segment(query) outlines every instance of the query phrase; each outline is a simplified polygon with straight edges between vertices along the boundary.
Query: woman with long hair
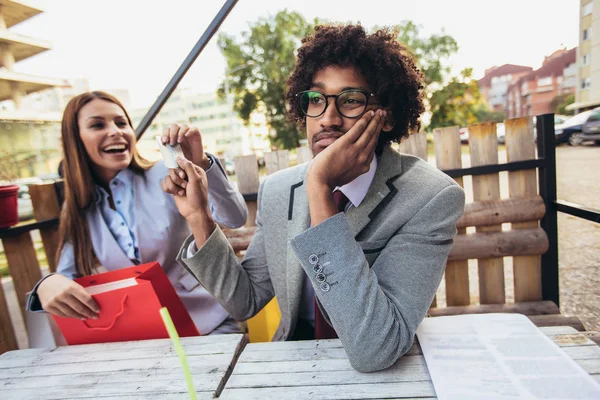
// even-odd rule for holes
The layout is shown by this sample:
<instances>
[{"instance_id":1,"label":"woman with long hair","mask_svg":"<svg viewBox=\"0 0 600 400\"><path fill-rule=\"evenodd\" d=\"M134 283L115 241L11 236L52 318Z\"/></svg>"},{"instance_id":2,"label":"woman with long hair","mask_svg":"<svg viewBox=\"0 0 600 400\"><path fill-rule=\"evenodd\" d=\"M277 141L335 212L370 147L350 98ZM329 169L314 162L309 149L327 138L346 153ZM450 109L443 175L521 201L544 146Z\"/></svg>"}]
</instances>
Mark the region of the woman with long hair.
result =
<instances>
[{"instance_id":1,"label":"woman with long hair","mask_svg":"<svg viewBox=\"0 0 600 400\"><path fill-rule=\"evenodd\" d=\"M220 305L176 260L181 245L190 232L188 224L178 211L173 198L162 190L161 183L167 175L176 183L179 193L185 194L186 175L181 169L167 169L162 162L152 163L140 156L136 148L136 139L130 118L122 104L114 97L107 93L96 91L75 96L66 106L61 127L65 197L60 220L57 273L46 276L36 285L28 301L29 311L46 311L55 315L84 319L98 317L99 307L83 287L73 281L74 277L90 275L105 270L114 270L137 264L155 261L160 263L201 334L239 332L239 326ZM162 135L163 143L179 143L186 158L205 171L209 186L209 209L219 224L232 228L243 226L247 217L247 209L242 196L232 188L217 158L204 152L200 132L195 128L173 124Z\"/></svg>"}]
</instances>

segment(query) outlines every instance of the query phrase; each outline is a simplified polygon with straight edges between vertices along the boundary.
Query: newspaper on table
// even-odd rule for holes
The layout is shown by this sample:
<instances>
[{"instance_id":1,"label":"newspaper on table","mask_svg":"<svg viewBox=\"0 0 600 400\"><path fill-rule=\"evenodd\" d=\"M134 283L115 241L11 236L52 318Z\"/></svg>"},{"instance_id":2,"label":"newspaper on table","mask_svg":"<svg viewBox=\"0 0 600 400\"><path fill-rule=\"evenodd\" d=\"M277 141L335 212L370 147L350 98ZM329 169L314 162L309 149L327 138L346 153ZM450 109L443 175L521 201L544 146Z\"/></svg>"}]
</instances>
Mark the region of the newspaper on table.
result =
<instances>
[{"instance_id":1,"label":"newspaper on table","mask_svg":"<svg viewBox=\"0 0 600 400\"><path fill-rule=\"evenodd\" d=\"M593 378L526 317L520 314L477 314L426 318L416 331L437 396L441 400L451 400L558 399L600 399L600 384Z\"/></svg>"}]
</instances>

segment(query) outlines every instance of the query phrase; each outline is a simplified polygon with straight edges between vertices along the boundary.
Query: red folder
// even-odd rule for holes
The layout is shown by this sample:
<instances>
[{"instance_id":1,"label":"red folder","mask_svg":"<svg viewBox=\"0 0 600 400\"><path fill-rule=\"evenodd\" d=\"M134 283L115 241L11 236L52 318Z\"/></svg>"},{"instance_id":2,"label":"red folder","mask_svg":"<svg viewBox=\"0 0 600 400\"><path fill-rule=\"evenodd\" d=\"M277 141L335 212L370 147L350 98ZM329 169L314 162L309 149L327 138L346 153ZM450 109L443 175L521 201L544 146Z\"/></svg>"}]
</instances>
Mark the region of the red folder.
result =
<instances>
[{"instance_id":1,"label":"red folder","mask_svg":"<svg viewBox=\"0 0 600 400\"><path fill-rule=\"evenodd\" d=\"M90 319L84 321L73 318L53 316L68 345L167 338L169 337L158 310L163 306L168 309L179 335L183 337L200 335L194 323L177 294L171 283L158 262L149 263L76 279L75 282L92 291L94 286L122 281L129 282L129 286L91 295L101 308L98 320Z\"/></svg>"}]
</instances>

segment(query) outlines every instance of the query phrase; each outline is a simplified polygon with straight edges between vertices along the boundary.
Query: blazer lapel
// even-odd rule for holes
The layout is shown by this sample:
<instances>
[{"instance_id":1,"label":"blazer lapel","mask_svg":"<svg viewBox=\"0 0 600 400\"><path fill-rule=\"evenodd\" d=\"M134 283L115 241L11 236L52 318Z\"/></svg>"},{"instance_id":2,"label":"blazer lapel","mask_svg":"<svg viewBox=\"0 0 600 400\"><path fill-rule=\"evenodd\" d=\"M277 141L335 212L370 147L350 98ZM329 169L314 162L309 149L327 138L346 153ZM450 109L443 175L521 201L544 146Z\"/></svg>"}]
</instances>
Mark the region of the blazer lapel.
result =
<instances>
[{"instance_id":1,"label":"blazer lapel","mask_svg":"<svg viewBox=\"0 0 600 400\"><path fill-rule=\"evenodd\" d=\"M368 190L367 194L359 207L351 207L346 213L347 218L355 237L356 237L377 214L382 211L385 206L393 197L397 192L394 182L397 177L401 174L401 165L396 157L392 154L393 150L387 145L378 161L378 166L372 183Z\"/></svg>"},{"instance_id":2,"label":"blazer lapel","mask_svg":"<svg viewBox=\"0 0 600 400\"><path fill-rule=\"evenodd\" d=\"M300 304L302 292L302 283L304 279L304 270L296 258L290 246L290 241L295 237L309 228L310 224L310 216L307 197L305 181L305 175L308 165L301 170L297 181L290 186L288 213L286 257L287 271L287 278L288 314L293 320L298 312Z\"/></svg>"}]
</instances>

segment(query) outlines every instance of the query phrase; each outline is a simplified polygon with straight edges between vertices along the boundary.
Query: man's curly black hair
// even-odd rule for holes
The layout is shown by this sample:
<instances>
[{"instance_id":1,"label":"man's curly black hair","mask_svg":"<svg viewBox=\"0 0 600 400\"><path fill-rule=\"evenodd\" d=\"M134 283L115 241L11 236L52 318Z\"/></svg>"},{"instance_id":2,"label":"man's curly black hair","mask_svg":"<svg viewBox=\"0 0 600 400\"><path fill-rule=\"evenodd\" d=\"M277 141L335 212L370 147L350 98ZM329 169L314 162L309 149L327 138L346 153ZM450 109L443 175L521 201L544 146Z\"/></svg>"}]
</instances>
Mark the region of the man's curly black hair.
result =
<instances>
[{"instance_id":1,"label":"man's curly black hair","mask_svg":"<svg viewBox=\"0 0 600 400\"><path fill-rule=\"evenodd\" d=\"M329 66L343 67L354 66L364 75L372 92L377 96L382 106L391 110L394 127L390 132L381 132L377 148L382 149L383 143L398 142L410 133L420 129L420 116L424 111L422 73L417 67L415 58L411 55L406 46L398 42L394 31L386 28L378 30L372 34L367 34L364 28L357 23L347 25L317 25L313 34L304 38L298 51L296 65L287 83L288 87L286 95L290 116L295 121L305 125L305 118L300 109L295 94L301 91L310 89L315 72Z\"/></svg>"}]
</instances>

